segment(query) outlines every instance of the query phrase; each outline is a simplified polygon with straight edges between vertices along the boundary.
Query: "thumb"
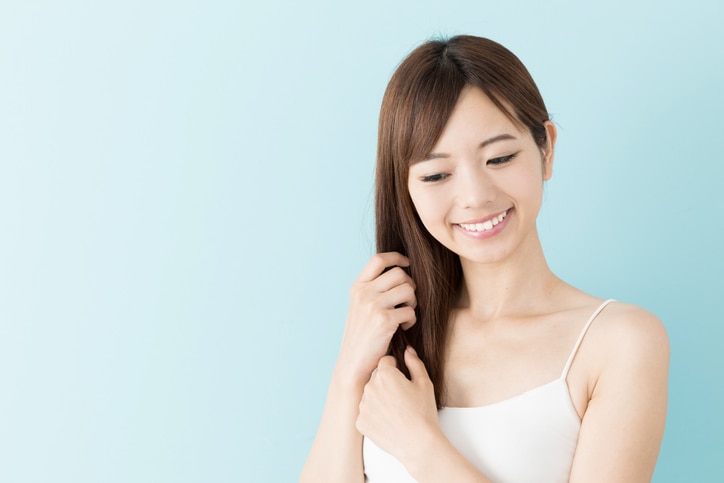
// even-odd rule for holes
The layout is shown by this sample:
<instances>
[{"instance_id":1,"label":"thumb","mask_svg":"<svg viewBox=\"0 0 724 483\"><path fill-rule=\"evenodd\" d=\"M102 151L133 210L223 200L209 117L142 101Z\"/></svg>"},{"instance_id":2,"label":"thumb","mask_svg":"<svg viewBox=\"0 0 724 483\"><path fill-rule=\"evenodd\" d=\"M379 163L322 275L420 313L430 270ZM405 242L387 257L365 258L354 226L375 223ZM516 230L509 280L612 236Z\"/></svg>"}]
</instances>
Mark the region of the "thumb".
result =
<instances>
[{"instance_id":1,"label":"thumb","mask_svg":"<svg viewBox=\"0 0 724 483\"><path fill-rule=\"evenodd\" d=\"M414 382L420 379L429 379L428 373L422 360L421 360L412 346L407 346L407 347L404 353L405 364L409 371L412 381Z\"/></svg>"}]
</instances>

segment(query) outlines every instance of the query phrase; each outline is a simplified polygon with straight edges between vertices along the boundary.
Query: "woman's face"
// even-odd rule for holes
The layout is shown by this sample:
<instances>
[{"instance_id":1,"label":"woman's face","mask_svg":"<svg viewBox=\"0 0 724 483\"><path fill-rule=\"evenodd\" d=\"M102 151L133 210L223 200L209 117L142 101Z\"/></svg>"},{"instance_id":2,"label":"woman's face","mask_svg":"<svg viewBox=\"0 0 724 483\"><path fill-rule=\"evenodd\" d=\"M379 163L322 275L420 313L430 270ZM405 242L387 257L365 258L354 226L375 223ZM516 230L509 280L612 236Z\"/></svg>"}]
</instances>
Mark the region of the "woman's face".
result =
<instances>
[{"instance_id":1,"label":"woman's face","mask_svg":"<svg viewBox=\"0 0 724 483\"><path fill-rule=\"evenodd\" d=\"M527 130L523 133L479 88L465 87L439 140L426 158L410 166L408 181L409 192L417 212L428 231L442 244L465 260L481 263L492 263L503 260L516 251L525 248L529 242L537 243L536 218L541 204L543 184L552 175L553 147L556 133L552 123L546 123L550 149L543 153Z\"/></svg>"}]
</instances>

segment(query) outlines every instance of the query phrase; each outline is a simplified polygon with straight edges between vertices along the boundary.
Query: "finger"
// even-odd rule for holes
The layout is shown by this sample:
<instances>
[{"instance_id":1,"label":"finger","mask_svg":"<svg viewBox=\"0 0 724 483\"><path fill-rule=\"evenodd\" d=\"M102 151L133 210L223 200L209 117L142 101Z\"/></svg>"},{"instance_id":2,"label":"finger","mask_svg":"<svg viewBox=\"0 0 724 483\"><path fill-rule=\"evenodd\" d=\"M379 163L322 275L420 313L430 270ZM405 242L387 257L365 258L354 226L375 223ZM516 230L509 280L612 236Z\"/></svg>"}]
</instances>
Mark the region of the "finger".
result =
<instances>
[{"instance_id":1,"label":"finger","mask_svg":"<svg viewBox=\"0 0 724 483\"><path fill-rule=\"evenodd\" d=\"M404 355L405 363L410 373L411 379L413 382L429 380L429 376L424 364L417 354L415 350L412 346L407 346Z\"/></svg>"},{"instance_id":2,"label":"finger","mask_svg":"<svg viewBox=\"0 0 724 483\"><path fill-rule=\"evenodd\" d=\"M406 331L416 324L416 316L414 310L410 307L402 307L395 310L409 309L410 315L405 314L405 320L399 324L398 323L399 327Z\"/></svg>"},{"instance_id":3,"label":"finger","mask_svg":"<svg viewBox=\"0 0 724 483\"><path fill-rule=\"evenodd\" d=\"M416 316L414 308L407 306L403 306L395 308L389 309L385 314L386 317L385 324L391 324L388 326L394 327L398 326L405 330L406 330L413 326L416 322Z\"/></svg>"},{"instance_id":4,"label":"finger","mask_svg":"<svg viewBox=\"0 0 724 483\"><path fill-rule=\"evenodd\" d=\"M379 301L382 305L382 307L389 308L393 308L403 306L408 306L415 308L417 305L414 286L413 288L410 284L404 284L393 288L381 295Z\"/></svg>"},{"instance_id":5,"label":"finger","mask_svg":"<svg viewBox=\"0 0 724 483\"><path fill-rule=\"evenodd\" d=\"M367 264L366 264L357 280L361 282L371 281L378 277L386 268L394 266L400 266L405 267L409 266L409 262L408 258L397 252L386 252L384 253L379 253L371 257Z\"/></svg>"},{"instance_id":6,"label":"finger","mask_svg":"<svg viewBox=\"0 0 724 483\"><path fill-rule=\"evenodd\" d=\"M397 369L397 364L396 359L392 356L384 356L379 359L378 366L377 365L378 370L382 370L391 368L396 369Z\"/></svg>"},{"instance_id":7,"label":"finger","mask_svg":"<svg viewBox=\"0 0 724 483\"><path fill-rule=\"evenodd\" d=\"M396 266L380 275L374 280L370 282L374 289L381 293L403 284L410 284L414 289L416 286L413 280L402 267Z\"/></svg>"}]
</instances>

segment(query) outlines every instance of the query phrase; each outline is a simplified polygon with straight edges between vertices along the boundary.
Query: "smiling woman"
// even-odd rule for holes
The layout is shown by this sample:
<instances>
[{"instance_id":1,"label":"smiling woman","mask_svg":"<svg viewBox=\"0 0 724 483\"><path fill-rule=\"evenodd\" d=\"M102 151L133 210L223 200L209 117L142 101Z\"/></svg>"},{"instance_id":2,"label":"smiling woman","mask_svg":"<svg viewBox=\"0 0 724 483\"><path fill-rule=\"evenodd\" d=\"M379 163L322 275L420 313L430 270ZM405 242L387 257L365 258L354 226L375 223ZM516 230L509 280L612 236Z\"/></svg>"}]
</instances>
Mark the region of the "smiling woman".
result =
<instances>
[{"instance_id":1,"label":"smiling woman","mask_svg":"<svg viewBox=\"0 0 724 483\"><path fill-rule=\"evenodd\" d=\"M544 123L548 141L542 148L537 146L529 132L519 130L478 87L467 87L461 92L459 100L434 148L434 153L411 165L409 173L408 189L417 213L428 232L445 247L463 260L495 261L518 249L517 243L511 243L510 237L522 235L526 243L535 245L538 241L532 236L542 197L542 183L551 177L555 128L549 120ZM477 242L489 238L488 244Z\"/></svg>"},{"instance_id":2,"label":"smiling woman","mask_svg":"<svg viewBox=\"0 0 724 483\"><path fill-rule=\"evenodd\" d=\"M461 35L445 41L430 41L415 49L397 69L385 93L380 117L376 188L377 255L372 258L352 287L346 329L320 427L301 477L304 482L368 481L373 483L417 481L576 482L635 482L651 480L663 432L667 395L668 339L659 319L640 308L588 295L558 278L547 266L536 226L544 182L552 177L556 131L536 86L522 63L503 46L486 39Z\"/></svg>"}]
</instances>

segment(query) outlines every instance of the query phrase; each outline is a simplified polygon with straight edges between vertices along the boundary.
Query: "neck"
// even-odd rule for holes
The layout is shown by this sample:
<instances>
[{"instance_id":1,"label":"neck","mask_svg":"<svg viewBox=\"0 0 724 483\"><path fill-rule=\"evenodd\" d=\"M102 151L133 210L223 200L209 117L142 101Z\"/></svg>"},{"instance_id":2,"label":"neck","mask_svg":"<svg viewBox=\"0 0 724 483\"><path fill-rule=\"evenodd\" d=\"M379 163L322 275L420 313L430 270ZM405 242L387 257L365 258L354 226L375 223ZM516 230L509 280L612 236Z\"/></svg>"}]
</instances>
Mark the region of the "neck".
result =
<instances>
[{"instance_id":1,"label":"neck","mask_svg":"<svg viewBox=\"0 0 724 483\"><path fill-rule=\"evenodd\" d=\"M516 314L528 313L535 307L544 307L551 294L562 282L551 271L547 265L537 233L535 231L528 240L511 254L503 259L492 263L478 263L461 258L463 280L457 304L459 308L469 310L473 318L481 322L485 322Z\"/></svg>"}]
</instances>

